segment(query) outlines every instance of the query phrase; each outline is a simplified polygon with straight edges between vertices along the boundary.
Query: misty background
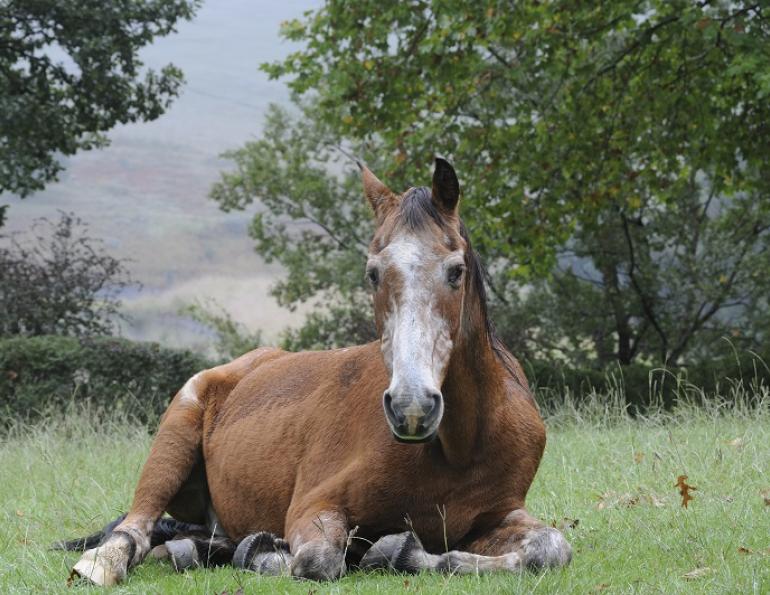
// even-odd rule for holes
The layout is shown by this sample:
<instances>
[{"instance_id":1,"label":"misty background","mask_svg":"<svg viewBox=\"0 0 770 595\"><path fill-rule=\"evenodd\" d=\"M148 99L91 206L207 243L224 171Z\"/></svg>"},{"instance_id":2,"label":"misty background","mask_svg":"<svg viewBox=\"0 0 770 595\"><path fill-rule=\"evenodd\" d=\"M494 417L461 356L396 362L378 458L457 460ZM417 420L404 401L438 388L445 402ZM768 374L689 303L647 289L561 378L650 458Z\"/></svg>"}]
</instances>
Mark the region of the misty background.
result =
<instances>
[{"instance_id":1,"label":"misty background","mask_svg":"<svg viewBox=\"0 0 770 595\"><path fill-rule=\"evenodd\" d=\"M203 3L192 22L180 22L177 33L158 39L139 53L147 68L159 69L170 62L182 69L186 83L165 114L153 122L119 125L107 134L112 143L107 148L80 152L64 161L60 181L24 200L7 194L5 199L11 205L4 233L27 230L35 218L57 219L56 210L72 211L89 224L91 236L103 239L111 255L125 260L134 280L141 284L127 289L121 296L128 319L121 324L121 334L129 339L157 341L169 346L208 350L210 331L177 311L186 304L213 299L249 330L262 329L265 341L271 341L286 325L301 323L302 313L280 308L267 292L281 268L266 264L254 251L247 229L255 209L223 214L208 196L211 185L230 164L220 155L258 135L269 103L289 104L289 94L284 81L270 81L258 64L282 58L297 47L278 37L280 23L321 5L319 0L287 0L279 3L244 0L220 0Z\"/></svg>"}]
</instances>

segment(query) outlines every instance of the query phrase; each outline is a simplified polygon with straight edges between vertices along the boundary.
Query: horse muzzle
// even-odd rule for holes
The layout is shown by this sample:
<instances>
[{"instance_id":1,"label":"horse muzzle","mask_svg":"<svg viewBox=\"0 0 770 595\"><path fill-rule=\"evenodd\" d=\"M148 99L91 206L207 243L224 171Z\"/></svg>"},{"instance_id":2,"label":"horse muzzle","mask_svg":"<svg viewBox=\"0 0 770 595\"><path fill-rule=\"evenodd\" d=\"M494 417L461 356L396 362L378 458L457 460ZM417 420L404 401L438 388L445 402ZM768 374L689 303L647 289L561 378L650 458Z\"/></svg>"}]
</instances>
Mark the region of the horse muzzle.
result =
<instances>
[{"instance_id":1,"label":"horse muzzle","mask_svg":"<svg viewBox=\"0 0 770 595\"><path fill-rule=\"evenodd\" d=\"M396 440L405 443L424 443L433 440L436 436L443 413L443 399L440 393L433 391L427 391L422 395L417 396L413 394L392 394L389 390L383 394L383 405L387 421Z\"/></svg>"}]
</instances>

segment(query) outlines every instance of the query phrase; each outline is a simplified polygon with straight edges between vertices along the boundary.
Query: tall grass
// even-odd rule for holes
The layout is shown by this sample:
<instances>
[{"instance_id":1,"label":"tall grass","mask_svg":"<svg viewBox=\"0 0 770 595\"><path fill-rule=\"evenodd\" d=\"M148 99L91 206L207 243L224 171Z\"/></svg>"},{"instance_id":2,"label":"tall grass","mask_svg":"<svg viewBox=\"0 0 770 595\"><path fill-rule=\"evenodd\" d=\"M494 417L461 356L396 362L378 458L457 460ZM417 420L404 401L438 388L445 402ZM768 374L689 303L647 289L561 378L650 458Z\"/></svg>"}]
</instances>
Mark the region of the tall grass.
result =
<instances>
[{"instance_id":1,"label":"tall grass","mask_svg":"<svg viewBox=\"0 0 770 595\"><path fill-rule=\"evenodd\" d=\"M453 577L426 574L414 577L353 573L337 583L307 585L287 579L267 579L229 568L198 570L179 575L163 564L149 560L136 569L115 593L178 592L209 593L233 592L242 587L248 593L343 593L427 592L456 593L483 592L645 593L649 592L770 593L770 508L763 499L770 496L770 391L762 383L741 379L725 381L718 397L707 399L697 387L678 381L676 405L667 410L660 399L644 412L631 412L619 377L605 393L542 395L542 410L549 432L545 456L527 501L531 512L546 522L564 527L575 551L572 565L564 570L535 574ZM84 402L71 402L65 412L50 410L36 423L8 422L0 435L0 593L60 592L77 554L50 551L47 546L57 539L88 534L126 509L151 441L151 430L129 416ZM694 500L685 509L673 483L683 473L696 488Z\"/></svg>"}]
</instances>

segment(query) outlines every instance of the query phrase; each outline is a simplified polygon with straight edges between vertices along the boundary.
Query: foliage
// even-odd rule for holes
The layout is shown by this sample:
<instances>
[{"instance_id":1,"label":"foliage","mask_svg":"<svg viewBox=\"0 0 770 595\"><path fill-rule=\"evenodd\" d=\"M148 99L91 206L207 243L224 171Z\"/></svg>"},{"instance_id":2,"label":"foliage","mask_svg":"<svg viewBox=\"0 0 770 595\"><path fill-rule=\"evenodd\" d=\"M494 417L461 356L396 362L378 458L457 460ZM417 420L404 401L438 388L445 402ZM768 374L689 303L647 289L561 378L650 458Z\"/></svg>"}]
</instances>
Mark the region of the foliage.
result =
<instances>
[{"instance_id":1,"label":"foliage","mask_svg":"<svg viewBox=\"0 0 770 595\"><path fill-rule=\"evenodd\" d=\"M211 365L204 358L191 352L168 349L152 343L137 343L122 339L107 337L80 338L56 336L0 338L0 418L5 426L13 420L35 419L42 411L62 411L67 403L89 401L93 406L112 412L121 412L134 416L143 421L154 423L167 406L171 398L190 376Z\"/></svg>"},{"instance_id":2,"label":"foliage","mask_svg":"<svg viewBox=\"0 0 770 595\"><path fill-rule=\"evenodd\" d=\"M38 0L34 1L5 0L0 7L0 193L7 191L24 196L41 189L63 169L61 157L108 144L104 133L120 123L154 120L164 113L182 83L182 72L171 64L157 72L144 69L137 52L158 37L172 33L180 20L190 20L198 5L198 0L126 0L118 3L95 0Z\"/></svg>"},{"instance_id":3,"label":"foliage","mask_svg":"<svg viewBox=\"0 0 770 595\"><path fill-rule=\"evenodd\" d=\"M311 315L305 327L287 333L283 343L291 349L325 348L351 342L366 342L374 337L368 294L363 286L364 266L369 238L373 230L369 209L362 197L358 172L341 165L349 160L335 143L335 138L320 122L293 120L285 110L272 105L267 116L261 138L225 155L234 162L235 170L224 173L210 194L223 210L244 209L257 200L261 207L253 219L249 234L256 240L256 250L269 262L278 261L286 268L286 277L273 286L272 293L280 304L292 309L313 297L324 306ZM341 171L338 176L329 170Z\"/></svg>"},{"instance_id":4,"label":"foliage","mask_svg":"<svg viewBox=\"0 0 770 595\"><path fill-rule=\"evenodd\" d=\"M247 352L257 348L262 344L262 338L260 330L252 334L241 324L234 320L226 310L212 300L207 303L198 303L190 304L181 309L180 314L188 316L209 329L217 337L216 351L219 358L228 361L234 359Z\"/></svg>"},{"instance_id":5,"label":"foliage","mask_svg":"<svg viewBox=\"0 0 770 595\"><path fill-rule=\"evenodd\" d=\"M35 335L56 334L77 336L109 333L118 314L120 302L117 298L121 290L131 284L124 263L106 253L102 242L89 236L86 223L71 214L61 213L59 221L54 223L45 219L37 220L25 241L17 234L8 238L8 247L0 247L0 335Z\"/></svg>"},{"instance_id":6,"label":"foliage","mask_svg":"<svg viewBox=\"0 0 770 595\"><path fill-rule=\"evenodd\" d=\"M377 153L384 166L371 168L397 190L425 179L436 151L454 160L464 189L463 212L477 247L488 262L496 311L515 310L502 334L515 335L531 353L601 365L615 359L625 364L638 359L673 362L710 356L715 339L727 333L753 347L765 340L750 319L766 305L770 214L770 129L770 27L761 4L644 1L516 3L423 0L385 5L369 1L332 1L283 26L284 37L303 46L283 61L262 66L273 77L284 77L303 105L304 121L291 125L269 121L264 138L233 154L240 172L225 176L213 196L229 207L241 208L258 189L280 197L280 207L268 199L254 226L259 250L286 265L299 293L280 293L288 304L330 287L311 271L329 265L346 275L358 253L348 230L358 230L359 202L336 175L324 176L318 168L331 159L329 147L342 144L359 155ZM327 216L307 244L285 245L290 220L307 218L302 206L320 201ZM262 223L275 214L281 222L277 232ZM276 166L268 172L256 172L256 164ZM515 327L516 317L528 322L528 328ZM330 217L335 206L342 221Z\"/></svg>"}]
</instances>

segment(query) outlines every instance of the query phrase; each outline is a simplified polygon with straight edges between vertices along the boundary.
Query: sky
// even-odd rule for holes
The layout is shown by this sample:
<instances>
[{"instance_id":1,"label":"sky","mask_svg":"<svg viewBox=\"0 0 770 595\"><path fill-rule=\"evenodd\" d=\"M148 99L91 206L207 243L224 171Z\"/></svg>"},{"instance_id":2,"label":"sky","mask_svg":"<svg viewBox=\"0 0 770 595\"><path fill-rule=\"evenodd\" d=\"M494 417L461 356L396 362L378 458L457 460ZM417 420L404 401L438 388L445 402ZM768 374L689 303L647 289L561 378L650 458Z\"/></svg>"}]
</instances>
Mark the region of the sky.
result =
<instances>
[{"instance_id":1,"label":"sky","mask_svg":"<svg viewBox=\"0 0 770 595\"><path fill-rule=\"evenodd\" d=\"M127 338L158 341L173 346L206 350L212 339L200 326L177 313L187 303L215 301L251 330L262 329L268 341L287 325L301 323L302 312L291 313L278 307L268 290L281 271L274 265L267 266L254 251L246 229L256 207L241 213L222 213L207 195L213 183L229 165L220 154L258 136L269 103L287 104L290 96L283 81L270 81L258 68L261 62L279 60L297 47L279 38L280 23L321 5L320 0L206 0L192 22L181 22L177 33L157 40L139 54L147 67L158 69L170 62L181 68L187 81L179 97L159 120L116 127L108 135L112 143L107 148L79 153L66 161L66 169L59 182L24 200L3 196L2 202L12 204L4 233L23 230L37 217L56 219L58 210L71 211L89 224L91 235L102 238L112 255L127 259L133 278L142 284L124 294L124 309L130 318L120 331Z\"/></svg>"}]
</instances>

